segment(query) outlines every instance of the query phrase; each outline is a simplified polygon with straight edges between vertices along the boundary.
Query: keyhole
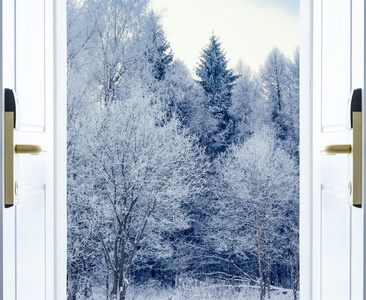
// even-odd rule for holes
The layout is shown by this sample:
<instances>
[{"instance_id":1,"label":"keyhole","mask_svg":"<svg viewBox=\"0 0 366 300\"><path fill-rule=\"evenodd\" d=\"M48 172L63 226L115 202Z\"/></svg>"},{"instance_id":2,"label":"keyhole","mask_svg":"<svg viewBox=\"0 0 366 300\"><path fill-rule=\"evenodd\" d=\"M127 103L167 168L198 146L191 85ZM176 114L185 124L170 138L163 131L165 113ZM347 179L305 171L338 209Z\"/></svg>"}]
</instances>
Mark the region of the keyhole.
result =
<instances>
[{"instance_id":1,"label":"keyhole","mask_svg":"<svg viewBox=\"0 0 366 300\"><path fill-rule=\"evenodd\" d=\"M15 185L15 195L19 194L18 193L18 183L16 180Z\"/></svg>"},{"instance_id":2,"label":"keyhole","mask_svg":"<svg viewBox=\"0 0 366 300\"><path fill-rule=\"evenodd\" d=\"M352 183L350 182L349 181L348 186L349 195L352 195Z\"/></svg>"}]
</instances>

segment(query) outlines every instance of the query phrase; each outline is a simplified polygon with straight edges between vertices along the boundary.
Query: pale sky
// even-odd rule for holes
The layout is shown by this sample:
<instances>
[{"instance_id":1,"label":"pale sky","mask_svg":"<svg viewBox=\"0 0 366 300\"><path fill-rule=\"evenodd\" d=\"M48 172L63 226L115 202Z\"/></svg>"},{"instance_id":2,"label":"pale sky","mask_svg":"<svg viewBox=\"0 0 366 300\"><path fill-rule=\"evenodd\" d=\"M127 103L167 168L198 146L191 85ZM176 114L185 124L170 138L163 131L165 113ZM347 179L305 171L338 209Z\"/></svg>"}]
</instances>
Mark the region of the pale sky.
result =
<instances>
[{"instance_id":1,"label":"pale sky","mask_svg":"<svg viewBox=\"0 0 366 300\"><path fill-rule=\"evenodd\" d=\"M275 45L288 56L292 58L295 48L299 43L299 0L151 0L152 8L162 13L162 21L167 38L170 43L176 58L183 60L189 69L193 70L197 65L201 51L208 43L212 32L219 37L231 68L234 68L240 59L249 65L254 71L258 70L260 65L264 63L267 55Z\"/></svg>"}]
</instances>

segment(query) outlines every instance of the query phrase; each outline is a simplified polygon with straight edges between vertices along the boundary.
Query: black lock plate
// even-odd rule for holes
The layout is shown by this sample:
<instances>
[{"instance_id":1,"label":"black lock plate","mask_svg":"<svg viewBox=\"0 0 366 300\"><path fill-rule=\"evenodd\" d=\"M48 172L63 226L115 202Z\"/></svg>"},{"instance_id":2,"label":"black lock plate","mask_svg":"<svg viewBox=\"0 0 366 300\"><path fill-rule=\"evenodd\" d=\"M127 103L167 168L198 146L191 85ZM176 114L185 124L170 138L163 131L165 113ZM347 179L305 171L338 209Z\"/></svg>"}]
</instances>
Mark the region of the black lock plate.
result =
<instances>
[{"instance_id":1,"label":"black lock plate","mask_svg":"<svg viewBox=\"0 0 366 300\"><path fill-rule=\"evenodd\" d=\"M354 89L350 94L348 102L348 107L349 119L347 121L347 127L348 129L352 129L353 127L353 112L361 112L362 110L362 89L358 88L360 89Z\"/></svg>"},{"instance_id":2,"label":"black lock plate","mask_svg":"<svg viewBox=\"0 0 366 300\"><path fill-rule=\"evenodd\" d=\"M19 110L19 105L18 100L17 93L11 89L5 88L5 112L14 112L14 127L15 129L19 129L20 125Z\"/></svg>"}]
</instances>

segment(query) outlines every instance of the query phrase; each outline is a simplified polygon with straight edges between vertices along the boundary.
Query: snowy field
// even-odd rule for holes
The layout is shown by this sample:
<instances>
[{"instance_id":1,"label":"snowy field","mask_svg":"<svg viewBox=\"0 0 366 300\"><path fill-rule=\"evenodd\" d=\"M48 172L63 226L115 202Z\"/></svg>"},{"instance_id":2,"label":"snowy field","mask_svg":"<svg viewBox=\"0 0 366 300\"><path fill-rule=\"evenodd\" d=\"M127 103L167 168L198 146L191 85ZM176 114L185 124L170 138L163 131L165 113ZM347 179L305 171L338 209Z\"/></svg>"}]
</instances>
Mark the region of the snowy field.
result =
<instances>
[{"instance_id":1,"label":"snowy field","mask_svg":"<svg viewBox=\"0 0 366 300\"><path fill-rule=\"evenodd\" d=\"M180 289L162 290L146 289L142 289L131 291L130 295L127 298L127 300L147 300L145 299L154 300L222 300L236 300L240 299L247 300L256 300L260 299L258 290L250 289L245 289L241 291L236 291L231 288L222 288L208 287L204 288L197 287L185 290ZM293 299L292 292L290 291L286 291L280 292L275 291L271 293L271 300L288 300Z\"/></svg>"},{"instance_id":2,"label":"snowy field","mask_svg":"<svg viewBox=\"0 0 366 300\"><path fill-rule=\"evenodd\" d=\"M226 286L208 283L200 283L193 280L180 285L178 288L164 288L159 286L153 282L151 282L145 285L136 287L131 285L127 293L127 300L256 300L260 299L259 288L251 286L238 286L234 287L230 286ZM290 290L273 287L269 300L290 300L295 299L291 290ZM105 293L101 292L97 292L91 299L96 300L106 299Z\"/></svg>"}]
</instances>

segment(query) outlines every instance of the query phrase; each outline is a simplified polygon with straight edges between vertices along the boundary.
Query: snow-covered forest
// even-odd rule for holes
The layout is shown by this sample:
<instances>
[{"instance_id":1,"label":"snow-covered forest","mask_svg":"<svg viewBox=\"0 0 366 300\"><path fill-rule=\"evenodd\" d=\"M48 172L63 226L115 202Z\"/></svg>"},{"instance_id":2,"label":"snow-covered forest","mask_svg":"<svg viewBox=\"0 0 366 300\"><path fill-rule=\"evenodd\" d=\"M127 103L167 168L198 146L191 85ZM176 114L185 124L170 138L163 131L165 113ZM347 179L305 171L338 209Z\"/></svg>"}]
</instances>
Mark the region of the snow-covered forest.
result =
<instances>
[{"instance_id":1,"label":"snow-covered forest","mask_svg":"<svg viewBox=\"0 0 366 300\"><path fill-rule=\"evenodd\" d=\"M294 49L294 57L288 58L277 48L273 48L258 72L254 73L242 62L231 70L221 39L213 34L202 42L202 51L193 75L180 60L176 60L161 24L161 16L149 8L149 0L68 0L68 275L67 286L68 300L81 299L261 299L297 299L299 286L299 49Z\"/></svg>"}]
</instances>

